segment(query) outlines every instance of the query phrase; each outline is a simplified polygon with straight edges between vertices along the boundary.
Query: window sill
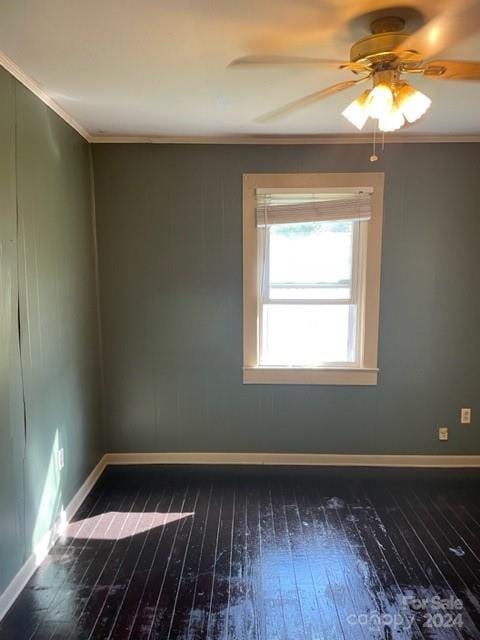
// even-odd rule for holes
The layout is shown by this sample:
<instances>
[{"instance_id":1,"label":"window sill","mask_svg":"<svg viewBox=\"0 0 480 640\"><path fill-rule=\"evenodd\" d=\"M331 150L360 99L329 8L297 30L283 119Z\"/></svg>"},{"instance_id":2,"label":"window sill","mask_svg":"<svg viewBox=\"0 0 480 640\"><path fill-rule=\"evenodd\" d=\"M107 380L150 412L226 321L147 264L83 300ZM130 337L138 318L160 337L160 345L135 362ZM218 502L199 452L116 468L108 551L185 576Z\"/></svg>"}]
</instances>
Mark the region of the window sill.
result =
<instances>
[{"instance_id":1,"label":"window sill","mask_svg":"<svg viewBox=\"0 0 480 640\"><path fill-rule=\"evenodd\" d=\"M243 384L294 384L317 385L330 385L371 386L377 384L378 373L378 369L374 368L307 368L273 367L245 367L243 371Z\"/></svg>"}]
</instances>

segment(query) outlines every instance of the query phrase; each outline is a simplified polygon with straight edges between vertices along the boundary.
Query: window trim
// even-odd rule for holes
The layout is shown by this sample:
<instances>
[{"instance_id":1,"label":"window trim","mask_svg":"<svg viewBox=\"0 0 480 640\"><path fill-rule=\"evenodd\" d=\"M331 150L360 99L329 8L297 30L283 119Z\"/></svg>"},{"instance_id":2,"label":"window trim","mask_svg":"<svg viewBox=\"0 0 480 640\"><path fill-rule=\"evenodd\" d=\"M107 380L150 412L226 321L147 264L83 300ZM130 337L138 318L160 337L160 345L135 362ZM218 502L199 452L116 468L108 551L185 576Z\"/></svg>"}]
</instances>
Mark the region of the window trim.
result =
<instances>
[{"instance_id":1,"label":"window trim","mask_svg":"<svg viewBox=\"0 0 480 640\"><path fill-rule=\"evenodd\" d=\"M384 173L305 173L283 174L243 174L243 384L303 384L346 385L376 385L378 376L378 344L383 204ZM360 321L359 340L362 340L361 352L364 356L359 367L322 367L314 368L292 367L267 367L258 365L259 304L258 275L258 260L259 256L258 237L255 217L256 189L297 188L330 188L373 187L371 218L368 223L367 248L364 289L364 314Z\"/></svg>"}]
</instances>

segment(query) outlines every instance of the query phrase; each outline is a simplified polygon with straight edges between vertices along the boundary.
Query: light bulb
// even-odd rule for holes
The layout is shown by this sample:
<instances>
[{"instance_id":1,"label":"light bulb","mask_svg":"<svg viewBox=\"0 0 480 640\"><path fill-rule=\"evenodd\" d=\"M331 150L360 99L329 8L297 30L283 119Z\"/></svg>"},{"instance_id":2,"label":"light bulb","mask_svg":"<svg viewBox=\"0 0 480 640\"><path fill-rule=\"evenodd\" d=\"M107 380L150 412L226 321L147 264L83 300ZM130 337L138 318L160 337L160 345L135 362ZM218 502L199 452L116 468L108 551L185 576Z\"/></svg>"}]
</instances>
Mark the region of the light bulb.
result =
<instances>
[{"instance_id":1,"label":"light bulb","mask_svg":"<svg viewBox=\"0 0 480 640\"><path fill-rule=\"evenodd\" d=\"M346 119L358 129L361 131L367 120L369 115L366 108L366 102L370 92L370 90L365 90L359 97L346 107L342 114Z\"/></svg>"},{"instance_id":2,"label":"light bulb","mask_svg":"<svg viewBox=\"0 0 480 640\"><path fill-rule=\"evenodd\" d=\"M396 104L394 104L391 109L389 113L379 119L379 127L380 131L385 132L391 132L401 128L405 124L405 120L401 110L400 110Z\"/></svg>"},{"instance_id":3,"label":"light bulb","mask_svg":"<svg viewBox=\"0 0 480 640\"><path fill-rule=\"evenodd\" d=\"M391 110L393 103L393 94L389 86L384 83L378 83L371 91L366 102L366 106L368 114L371 118L378 119L385 117Z\"/></svg>"},{"instance_id":4,"label":"light bulb","mask_svg":"<svg viewBox=\"0 0 480 640\"><path fill-rule=\"evenodd\" d=\"M412 123L419 119L428 109L431 104L431 100L427 96L406 83L404 83L398 90L396 96L396 103L408 122Z\"/></svg>"}]
</instances>

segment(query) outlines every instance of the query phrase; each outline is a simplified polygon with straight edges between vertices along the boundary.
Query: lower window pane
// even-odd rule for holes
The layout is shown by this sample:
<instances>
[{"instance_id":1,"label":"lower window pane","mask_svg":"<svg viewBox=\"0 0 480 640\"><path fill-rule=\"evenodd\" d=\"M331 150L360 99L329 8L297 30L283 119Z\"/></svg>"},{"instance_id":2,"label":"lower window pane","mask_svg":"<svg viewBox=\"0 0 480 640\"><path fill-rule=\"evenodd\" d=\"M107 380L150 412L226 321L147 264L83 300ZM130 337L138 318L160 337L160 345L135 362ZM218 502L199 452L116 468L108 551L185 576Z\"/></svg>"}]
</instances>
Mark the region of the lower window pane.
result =
<instances>
[{"instance_id":1,"label":"lower window pane","mask_svg":"<svg viewBox=\"0 0 480 640\"><path fill-rule=\"evenodd\" d=\"M351 305L264 305L263 310L262 342L261 347L261 364L273 366L300 366L313 367L331 363L351 363L355 362L354 336L353 327L355 326L354 317L355 308Z\"/></svg>"}]
</instances>

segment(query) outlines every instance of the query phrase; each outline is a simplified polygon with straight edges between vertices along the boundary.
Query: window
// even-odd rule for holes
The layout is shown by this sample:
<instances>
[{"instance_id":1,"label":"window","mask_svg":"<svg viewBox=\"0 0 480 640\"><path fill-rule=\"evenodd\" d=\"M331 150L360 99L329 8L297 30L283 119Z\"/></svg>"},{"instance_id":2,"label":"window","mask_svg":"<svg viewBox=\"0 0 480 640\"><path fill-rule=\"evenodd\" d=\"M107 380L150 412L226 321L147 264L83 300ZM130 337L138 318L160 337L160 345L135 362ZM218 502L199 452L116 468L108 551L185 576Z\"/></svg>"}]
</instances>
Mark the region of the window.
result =
<instances>
[{"instance_id":1,"label":"window","mask_svg":"<svg viewBox=\"0 0 480 640\"><path fill-rule=\"evenodd\" d=\"M244 383L376 384L382 212L383 194L383 173L361 174L249 174L244 177Z\"/></svg>"}]
</instances>

